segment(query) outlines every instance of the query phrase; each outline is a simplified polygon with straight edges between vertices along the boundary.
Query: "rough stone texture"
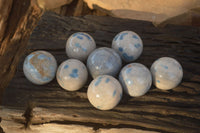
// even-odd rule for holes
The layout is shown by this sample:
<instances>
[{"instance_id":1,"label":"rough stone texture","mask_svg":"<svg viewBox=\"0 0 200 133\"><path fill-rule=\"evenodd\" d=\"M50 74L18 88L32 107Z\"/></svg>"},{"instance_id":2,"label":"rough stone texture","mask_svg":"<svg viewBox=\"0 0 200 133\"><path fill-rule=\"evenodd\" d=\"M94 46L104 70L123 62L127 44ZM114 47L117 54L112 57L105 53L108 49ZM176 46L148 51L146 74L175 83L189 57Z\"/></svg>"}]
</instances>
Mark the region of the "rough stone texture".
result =
<instances>
[{"instance_id":1,"label":"rough stone texture","mask_svg":"<svg viewBox=\"0 0 200 133\"><path fill-rule=\"evenodd\" d=\"M152 22L156 26L163 26L166 24L189 25L200 26L200 11L199 9L200 5L200 1L198 0L175 0L177 1L171 0L164 0L166 1L160 0L147 1L145 0L113 0L115 1L109 0L59 0L55 1L51 0L38 0L42 7L46 7L46 9L50 9L55 12L62 15L67 16L81 16L91 14L89 15L108 16L106 15L122 18L126 18L139 20L143 20Z\"/></svg>"},{"instance_id":2,"label":"rough stone texture","mask_svg":"<svg viewBox=\"0 0 200 133\"><path fill-rule=\"evenodd\" d=\"M82 0L73 0L70 4L62 5L61 7L50 9L53 11L61 15L66 16L77 16L92 15L102 16L106 16L109 14L107 13L108 11L100 9L96 8L98 9L90 9L87 4L87 3Z\"/></svg>"},{"instance_id":3,"label":"rough stone texture","mask_svg":"<svg viewBox=\"0 0 200 133\"><path fill-rule=\"evenodd\" d=\"M107 0L84 0L88 5L91 9L95 9L96 5L104 9L109 10L112 15L117 17L134 19L150 21L156 23L154 24L159 24L164 21L172 17L178 16L189 11L190 10L194 8L199 8L200 4L200 0L190 0L192 1L184 0L175 0L177 1L171 0L164 0L166 1L160 0L147 1L145 0L117 0L113 1Z\"/></svg>"},{"instance_id":4,"label":"rough stone texture","mask_svg":"<svg viewBox=\"0 0 200 133\"><path fill-rule=\"evenodd\" d=\"M179 61L183 67L184 75L182 83L177 87L172 90L164 91L158 89L152 86L150 91L142 97L132 98L123 94L123 99L117 107L109 111L101 111L94 108L89 102L87 98L86 91L89 83L79 91L73 92L69 92L62 89L58 84L55 79L49 84L42 86L37 86L30 83L23 75L22 66L25 56L21 60L15 76L6 91L4 96L3 109L6 111L0 111L0 115L2 118L2 122L7 121L22 125L26 124L39 125L51 123L68 125L72 124L92 127L95 131L104 128L126 128L137 129L145 131L172 132L198 132L200 125L200 71L199 67L200 61L200 28L185 26L178 26L168 25L164 28L156 28L149 22L132 20L107 17L88 16L82 17L61 17L53 13L47 12L42 18L37 27L34 31L29 41L29 46L26 55L35 50L41 49L49 51L56 57L58 64L67 59L65 51L65 44L67 39L72 33L80 31L87 32L94 37L98 47L105 46L110 47L113 37L119 32L125 30L132 30L139 34L143 40L144 44L144 50L140 58L136 61L145 65L149 68L153 62L158 58L165 56L173 57ZM27 102L31 103L26 110ZM14 125L14 129L20 129ZM26 119L22 116L23 112Z\"/></svg>"},{"instance_id":5,"label":"rough stone texture","mask_svg":"<svg viewBox=\"0 0 200 133\"><path fill-rule=\"evenodd\" d=\"M46 10L58 8L64 5L69 4L74 0L37 0L38 4L41 8L48 9Z\"/></svg>"}]
</instances>

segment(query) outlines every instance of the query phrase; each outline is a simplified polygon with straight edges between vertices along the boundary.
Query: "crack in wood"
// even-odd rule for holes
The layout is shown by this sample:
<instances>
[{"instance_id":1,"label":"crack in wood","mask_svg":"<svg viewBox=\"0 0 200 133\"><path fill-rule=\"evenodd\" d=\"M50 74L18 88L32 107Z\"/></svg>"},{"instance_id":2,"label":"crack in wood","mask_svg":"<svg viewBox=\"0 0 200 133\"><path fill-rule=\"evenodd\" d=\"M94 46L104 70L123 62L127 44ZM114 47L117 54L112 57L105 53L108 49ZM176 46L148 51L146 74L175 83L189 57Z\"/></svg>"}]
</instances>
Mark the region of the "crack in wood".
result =
<instances>
[{"instance_id":1,"label":"crack in wood","mask_svg":"<svg viewBox=\"0 0 200 133\"><path fill-rule=\"evenodd\" d=\"M25 117L25 121L24 126L25 129L30 129L30 125L32 124L32 120L34 116L33 114L33 110L35 106L35 103L31 102L28 102L27 108L26 109L23 115L21 116Z\"/></svg>"}]
</instances>

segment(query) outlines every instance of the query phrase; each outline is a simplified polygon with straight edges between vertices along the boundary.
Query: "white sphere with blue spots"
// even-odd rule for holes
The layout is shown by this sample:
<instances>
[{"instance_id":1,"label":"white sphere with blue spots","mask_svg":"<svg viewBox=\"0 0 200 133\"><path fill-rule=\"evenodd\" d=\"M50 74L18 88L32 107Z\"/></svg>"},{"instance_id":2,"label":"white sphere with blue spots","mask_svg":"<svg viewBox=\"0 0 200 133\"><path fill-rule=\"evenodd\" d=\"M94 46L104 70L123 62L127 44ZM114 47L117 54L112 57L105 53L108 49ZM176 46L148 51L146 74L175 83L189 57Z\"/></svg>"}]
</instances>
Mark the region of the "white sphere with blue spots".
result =
<instances>
[{"instance_id":1,"label":"white sphere with blue spots","mask_svg":"<svg viewBox=\"0 0 200 133\"><path fill-rule=\"evenodd\" d=\"M143 43L139 35L132 31L123 31L119 33L114 37L114 38L112 42L112 47L121 57L124 62L132 62L136 60L141 54L143 50Z\"/></svg>"},{"instance_id":2,"label":"white sphere with blue spots","mask_svg":"<svg viewBox=\"0 0 200 133\"><path fill-rule=\"evenodd\" d=\"M107 75L116 76L119 72L122 65L122 62L120 57L113 49L105 47L104 47L94 50L89 56L87 62L87 66L89 70L89 71L93 78L95 78L100 75Z\"/></svg>"},{"instance_id":3,"label":"white sphere with blue spots","mask_svg":"<svg viewBox=\"0 0 200 133\"><path fill-rule=\"evenodd\" d=\"M88 76L88 74L86 66L80 61L76 59L69 59L65 61L58 67L56 78L57 76L57 81L62 88L69 91L75 91L81 89L85 84L87 80Z\"/></svg>"},{"instance_id":4,"label":"white sphere with blue spots","mask_svg":"<svg viewBox=\"0 0 200 133\"><path fill-rule=\"evenodd\" d=\"M148 92L152 84L152 77L150 72L148 68L143 65L139 63L133 63L126 65L121 71L119 77L120 82L122 85L125 92L129 95L133 97L136 97L141 96Z\"/></svg>"},{"instance_id":5,"label":"white sphere with blue spots","mask_svg":"<svg viewBox=\"0 0 200 133\"><path fill-rule=\"evenodd\" d=\"M96 44L94 40L89 34L82 32L79 32L72 34L67 41L66 46L66 52L68 57L70 58L77 59L83 61L85 61L91 52L96 48Z\"/></svg>"},{"instance_id":6,"label":"white sphere with blue spots","mask_svg":"<svg viewBox=\"0 0 200 133\"><path fill-rule=\"evenodd\" d=\"M153 79L153 82L156 87L163 90L167 90L172 89L178 86L182 79L183 75L183 71L182 67L178 61L170 57L163 57L158 59L152 64L151 69L151 71Z\"/></svg>"},{"instance_id":7,"label":"white sphere with blue spots","mask_svg":"<svg viewBox=\"0 0 200 133\"><path fill-rule=\"evenodd\" d=\"M42 85L50 82L55 76L57 67L57 63L56 60L53 55L48 52L44 51L37 51L33 52L26 57L23 66L23 71L25 75L26 78L33 83L38 85Z\"/></svg>"},{"instance_id":8,"label":"white sphere with blue spots","mask_svg":"<svg viewBox=\"0 0 200 133\"><path fill-rule=\"evenodd\" d=\"M102 110L109 110L115 107L120 101L123 93L122 88L118 80L111 76L107 75L101 75L97 77L90 83L90 84L88 88L87 95L90 103L96 108Z\"/></svg>"}]
</instances>

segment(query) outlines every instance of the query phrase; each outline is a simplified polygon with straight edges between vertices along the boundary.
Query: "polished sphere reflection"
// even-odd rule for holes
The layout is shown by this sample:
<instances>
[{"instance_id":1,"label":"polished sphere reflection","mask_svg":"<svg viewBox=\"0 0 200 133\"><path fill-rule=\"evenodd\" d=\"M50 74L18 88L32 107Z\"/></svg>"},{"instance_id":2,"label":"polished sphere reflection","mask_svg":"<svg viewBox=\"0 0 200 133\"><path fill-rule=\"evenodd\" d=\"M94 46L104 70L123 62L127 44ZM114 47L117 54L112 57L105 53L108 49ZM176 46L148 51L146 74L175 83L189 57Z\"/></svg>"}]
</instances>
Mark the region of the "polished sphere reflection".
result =
<instances>
[{"instance_id":1,"label":"polished sphere reflection","mask_svg":"<svg viewBox=\"0 0 200 133\"><path fill-rule=\"evenodd\" d=\"M132 31L125 31L118 33L114 38L112 42L112 47L121 57L124 62L132 62L136 60L141 54L143 50L143 43L139 35Z\"/></svg>"},{"instance_id":2,"label":"polished sphere reflection","mask_svg":"<svg viewBox=\"0 0 200 133\"><path fill-rule=\"evenodd\" d=\"M97 49L90 54L87 61L87 66L89 70L89 71L93 78L95 78L100 75L107 75L116 76L119 72L122 65L122 62L120 57L114 50L110 48L102 47Z\"/></svg>"},{"instance_id":3,"label":"polished sphere reflection","mask_svg":"<svg viewBox=\"0 0 200 133\"><path fill-rule=\"evenodd\" d=\"M122 88L118 80L113 77L109 75L103 75L96 77L90 84L88 88L87 95L90 102L95 108L102 110L109 110L115 107L120 101L122 97L122 92L123 94Z\"/></svg>"},{"instance_id":4,"label":"polished sphere reflection","mask_svg":"<svg viewBox=\"0 0 200 133\"><path fill-rule=\"evenodd\" d=\"M151 68L151 72L153 77L153 82L156 87L163 90L168 90L176 87L181 82L183 75L183 70L179 62L176 60L170 57L163 57L158 59L152 64Z\"/></svg>"},{"instance_id":5,"label":"polished sphere reflection","mask_svg":"<svg viewBox=\"0 0 200 133\"><path fill-rule=\"evenodd\" d=\"M119 79L122 85L125 92L129 95L133 97L136 97L144 95L150 89L152 82L152 77L150 72L148 68L143 65L139 63L133 63L126 65L121 71L119 77Z\"/></svg>"},{"instance_id":6,"label":"polished sphere reflection","mask_svg":"<svg viewBox=\"0 0 200 133\"><path fill-rule=\"evenodd\" d=\"M83 61L85 61L90 53L96 48L96 44L93 38L88 34L84 32L79 32L72 34L67 41L66 46L66 52L68 57L70 58L77 59Z\"/></svg>"},{"instance_id":7,"label":"polished sphere reflection","mask_svg":"<svg viewBox=\"0 0 200 133\"><path fill-rule=\"evenodd\" d=\"M70 91L75 91L81 89L85 84L87 80L88 76L88 74L86 66L80 61L76 59L69 59L61 63L61 64L58 68L56 77L59 84L63 89Z\"/></svg>"}]
</instances>

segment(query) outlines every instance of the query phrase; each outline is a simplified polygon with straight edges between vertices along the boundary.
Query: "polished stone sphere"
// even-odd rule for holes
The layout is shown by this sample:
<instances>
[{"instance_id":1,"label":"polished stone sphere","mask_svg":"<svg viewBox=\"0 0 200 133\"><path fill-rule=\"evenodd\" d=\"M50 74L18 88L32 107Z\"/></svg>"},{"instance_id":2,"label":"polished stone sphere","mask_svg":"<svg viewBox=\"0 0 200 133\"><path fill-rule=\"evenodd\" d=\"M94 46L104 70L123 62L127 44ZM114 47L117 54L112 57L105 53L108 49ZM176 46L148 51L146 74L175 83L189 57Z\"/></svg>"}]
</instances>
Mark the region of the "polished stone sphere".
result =
<instances>
[{"instance_id":1,"label":"polished stone sphere","mask_svg":"<svg viewBox=\"0 0 200 133\"><path fill-rule=\"evenodd\" d=\"M136 60L141 54L143 50L143 43L139 35L132 31L125 31L118 33L114 38L112 42L112 47L121 57L124 62L132 62Z\"/></svg>"},{"instance_id":2,"label":"polished stone sphere","mask_svg":"<svg viewBox=\"0 0 200 133\"><path fill-rule=\"evenodd\" d=\"M88 74L86 66L80 61L76 59L69 59L65 61L58 67L56 78L57 76L57 81L62 88L69 91L75 91L81 89L85 84L87 80L88 76Z\"/></svg>"},{"instance_id":3,"label":"polished stone sphere","mask_svg":"<svg viewBox=\"0 0 200 133\"><path fill-rule=\"evenodd\" d=\"M96 108L102 110L109 110L115 107L120 101L122 97L122 92L123 94L122 88L118 80L113 77L109 75L103 75L96 77L90 84L88 88L87 95L90 103Z\"/></svg>"},{"instance_id":4,"label":"polished stone sphere","mask_svg":"<svg viewBox=\"0 0 200 133\"><path fill-rule=\"evenodd\" d=\"M122 65L122 62L120 57L113 49L105 47L104 47L94 50L89 56L87 62L87 66L89 70L89 71L93 78L95 78L100 75L107 75L116 76L119 72Z\"/></svg>"},{"instance_id":5,"label":"polished stone sphere","mask_svg":"<svg viewBox=\"0 0 200 133\"><path fill-rule=\"evenodd\" d=\"M182 79L183 75L183 70L179 62L176 60L170 57L163 57L158 59L152 64L151 69L151 71L153 79L153 84L158 88L163 90L167 90L172 89L178 86Z\"/></svg>"},{"instance_id":6,"label":"polished stone sphere","mask_svg":"<svg viewBox=\"0 0 200 133\"><path fill-rule=\"evenodd\" d=\"M152 77L150 72L148 68L143 65L139 63L133 63L126 65L121 71L119 77L119 79L122 85L125 92L129 95L133 97L136 97L141 96L148 92L152 84Z\"/></svg>"},{"instance_id":7,"label":"polished stone sphere","mask_svg":"<svg viewBox=\"0 0 200 133\"><path fill-rule=\"evenodd\" d=\"M88 55L96 48L96 44L94 40L89 34L82 32L79 32L72 34L67 41L66 46L66 52L68 57L70 58L77 59L83 61L87 60Z\"/></svg>"},{"instance_id":8,"label":"polished stone sphere","mask_svg":"<svg viewBox=\"0 0 200 133\"><path fill-rule=\"evenodd\" d=\"M42 85L50 82L55 76L56 71L57 67L57 63L56 60L53 55L48 52L44 51L37 51L33 52L26 57L23 66L23 71L26 78L33 83L38 85Z\"/></svg>"}]
</instances>

